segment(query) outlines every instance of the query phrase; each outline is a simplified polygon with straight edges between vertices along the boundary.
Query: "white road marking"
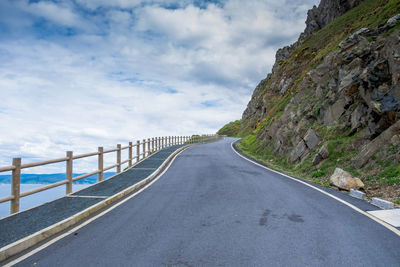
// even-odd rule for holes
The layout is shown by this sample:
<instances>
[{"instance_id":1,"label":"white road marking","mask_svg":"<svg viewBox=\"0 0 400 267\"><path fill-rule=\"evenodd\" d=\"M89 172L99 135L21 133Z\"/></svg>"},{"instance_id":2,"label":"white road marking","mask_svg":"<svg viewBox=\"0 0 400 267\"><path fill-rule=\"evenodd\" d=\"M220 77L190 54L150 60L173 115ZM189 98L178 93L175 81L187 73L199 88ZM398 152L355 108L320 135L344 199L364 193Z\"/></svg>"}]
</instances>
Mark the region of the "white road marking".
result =
<instances>
[{"instance_id":1,"label":"white road marking","mask_svg":"<svg viewBox=\"0 0 400 267\"><path fill-rule=\"evenodd\" d=\"M140 193L149 187L160 178L161 178L170 167L178 155L187 149L184 149L175 156L161 174L160 174L152 181L141 189L125 199L114 205L97 215L91 218L79 225L59 236L58 236L33 250L4 265L4 267L9 267L14 265L20 262L42 250L58 241L63 238L73 233L102 216L126 202Z\"/></svg>"},{"instance_id":2,"label":"white road marking","mask_svg":"<svg viewBox=\"0 0 400 267\"><path fill-rule=\"evenodd\" d=\"M366 216L380 224L385 227L399 236L400 236L400 230L397 229L391 225L368 213L362 210L348 202L341 199L323 190L305 182L280 172L269 168L258 163L245 157L236 151L233 147L233 143L237 141L232 141L231 146L232 150L239 156L244 159L258 166L285 177L291 179L304 185L314 189L340 202L346 205L356 211Z\"/></svg>"}]
</instances>

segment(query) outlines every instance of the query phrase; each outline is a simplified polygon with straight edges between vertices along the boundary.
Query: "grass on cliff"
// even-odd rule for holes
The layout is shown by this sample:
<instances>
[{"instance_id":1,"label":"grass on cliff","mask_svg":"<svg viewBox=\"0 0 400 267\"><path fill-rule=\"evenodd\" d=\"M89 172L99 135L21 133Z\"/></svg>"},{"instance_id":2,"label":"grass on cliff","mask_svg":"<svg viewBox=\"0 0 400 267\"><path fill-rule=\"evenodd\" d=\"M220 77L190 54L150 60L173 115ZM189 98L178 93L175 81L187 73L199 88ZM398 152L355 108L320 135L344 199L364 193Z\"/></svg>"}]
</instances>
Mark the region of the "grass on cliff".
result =
<instances>
[{"instance_id":1,"label":"grass on cliff","mask_svg":"<svg viewBox=\"0 0 400 267\"><path fill-rule=\"evenodd\" d=\"M237 121L230 122L222 127L217 133L219 135L226 135L231 137L235 137L238 136L239 133L241 128L241 120L235 120Z\"/></svg>"},{"instance_id":2,"label":"grass on cliff","mask_svg":"<svg viewBox=\"0 0 400 267\"><path fill-rule=\"evenodd\" d=\"M365 27L370 28L375 28L382 24L386 23L388 19L399 13L400 13L400 0L366 0L360 4L315 33L307 37L303 41L291 54L286 60L279 62L280 67L288 69L292 73L298 84L305 76L307 72L320 64L326 55L334 51L339 49L339 43L358 30ZM294 84L292 92L298 87Z\"/></svg>"},{"instance_id":3,"label":"grass on cliff","mask_svg":"<svg viewBox=\"0 0 400 267\"><path fill-rule=\"evenodd\" d=\"M382 24L386 23L388 19L399 13L400 13L400 1L396 0L367 0L349 11L322 29L307 38L302 45L298 48L296 53L298 54L305 50L316 51L313 61L314 65L319 62L328 54L338 49L339 43L358 30L365 27L370 28L375 28Z\"/></svg>"},{"instance_id":4,"label":"grass on cliff","mask_svg":"<svg viewBox=\"0 0 400 267\"><path fill-rule=\"evenodd\" d=\"M355 149L349 149L349 145L356 137L347 135L347 132L339 132L337 127L325 127L315 123L310 127L315 130L320 139L320 143L319 147L314 149L309 156L305 158L302 162L293 164L289 162L287 158L283 156L279 156L274 150L272 142L262 143L255 134L244 137L238 145L239 150L245 154L254 158L264 163L273 168L311 181L319 185L329 186L329 178L333 173L335 168L339 166L355 176L359 176L359 172L351 167L351 160L359 151ZM313 165L312 161L318 150L323 144L327 144L327 146L330 156L327 160L323 161L319 168Z\"/></svg>"},{"instance_id":5,"label":"grass on cliff","mask_svg":"<svg viewBox=\"0 0 400 267\"><path fill-rule=\"evenodd\" d=\"M264 163L268 166L279 171L308 180L316 184L329 187L329 178L333 173L335 168L339 167L347 171L355 177L359 177L364 183L366 187L366 192L368 197L376 196L385 198L393 201L400 205L400 198L398 198L398 192L400 192L400 163L392 159L386 159L398 151L399 147L393 146L388 149L389 154L375 155L376 164L366 169L356 169L352 167L351 160L359 151L359 149L352 148L352 143L356 138L356 136L349 136L346 131L340 133L335 127L327 129L326 127L314 125L312 127L317 133L321 139L320 146L312 151L312 153L302 162L293 164L289 162L287 158L278 155L274 150L273 143L269 142L260 141L254 133L243 137L237 148L244 154ZM322 144L327 144L328 150L330 154L329 158L324 160L317 166L312 165L312 160Z\"/></svg>"}]
</instances>

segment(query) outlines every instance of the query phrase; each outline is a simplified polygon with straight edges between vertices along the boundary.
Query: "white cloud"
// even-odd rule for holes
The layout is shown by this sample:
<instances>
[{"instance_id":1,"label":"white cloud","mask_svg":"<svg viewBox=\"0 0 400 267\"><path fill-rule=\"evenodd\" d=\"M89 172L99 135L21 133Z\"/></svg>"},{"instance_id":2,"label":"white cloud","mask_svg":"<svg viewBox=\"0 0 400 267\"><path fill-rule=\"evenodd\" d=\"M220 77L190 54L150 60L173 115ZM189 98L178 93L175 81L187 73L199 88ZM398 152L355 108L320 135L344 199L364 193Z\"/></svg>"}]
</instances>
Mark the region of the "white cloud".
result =
<instances>
[{"instance_id":1,"label":"white cloud","mask_svg":"<svg viewBox=\"0 0 400 267\"><path fill-rule=\"evenodd\" d=\"M174 2L138 1L78 1L78 6L71 1L30 3L22 1L3 1L0 8L13 8L13 14L25 19L19 24L9 18L0 16L2 40L0 44L0 145L0 166L10 164L11 157L21 155L29 158L24 161L53 158L64 155L66 150L82 153L96 151L98 146L110 147L145 137L214 132L226 122L240 118L256 84L265 77L273 63L276 49L295 40L304 27L305 9L312 6L314 0L276 2L272 1L248 1L228 0L223 5L207 4L199 6L190 1L175 3L176 9L165 8ZM96 167L93 161L83 161L77 165L77 171L90 170ZM41 18L54 24L50 25L33 26ZM80 30L72 34L65 34L65 28L74 27ZM56 171L50 168L42 171Z\"/></svg>"}]
</instances>

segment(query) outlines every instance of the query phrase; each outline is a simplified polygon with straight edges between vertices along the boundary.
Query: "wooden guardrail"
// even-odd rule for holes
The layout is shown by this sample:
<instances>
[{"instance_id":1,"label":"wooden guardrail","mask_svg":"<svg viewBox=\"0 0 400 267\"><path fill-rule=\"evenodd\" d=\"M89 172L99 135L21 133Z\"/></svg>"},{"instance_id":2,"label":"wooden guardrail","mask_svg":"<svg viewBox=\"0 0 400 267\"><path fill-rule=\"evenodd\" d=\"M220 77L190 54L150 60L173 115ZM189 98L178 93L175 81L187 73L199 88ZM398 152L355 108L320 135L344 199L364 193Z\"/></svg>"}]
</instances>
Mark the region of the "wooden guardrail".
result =
<instances>
[{"instance_id":1,"label":"wooden guardrail","mask_svg":"<svg viewBox=\"0 0 400 267\"><path fill-rule=\"evenodd\" d=\"M20 198L66 184L66 195L71 194L73 182L98 174L98 182L102 182L104 172L111 169L116 168L116 172L120 174L122 165L126 164L132 168L134 160L138 162L148 157L155 152L170 146L184 144L190 144L203 142L219 137L216 135L193 135L191 136L172 136L143 139L143 141L130 142L126 147L119 144L114 149L104 150L103 147L98 147L98 151L84 154L74 155L72 151L67 151L65 157L38 162L22 164L21 158L12 158L12 165L8 166L0 167L0 172L12 171L11 180L11 195L0 198L0 203L10 201L10 214L19 212L20 204ZM28 191L24 192L20 192L20 186L21 170L33 167L42 166L62 162L66 162L66 179L61 181ZM73 161L77 159L88 158L88 157L98 156L98 169L92 172L75 177L73 177ZM116 164L110 166L104 167L104 154L116 152ZM124 160L121 159L121 151L128 149L128 159ZM133 149L136 148L136 155L134 156Z\"/></svg>"}]
</instances>

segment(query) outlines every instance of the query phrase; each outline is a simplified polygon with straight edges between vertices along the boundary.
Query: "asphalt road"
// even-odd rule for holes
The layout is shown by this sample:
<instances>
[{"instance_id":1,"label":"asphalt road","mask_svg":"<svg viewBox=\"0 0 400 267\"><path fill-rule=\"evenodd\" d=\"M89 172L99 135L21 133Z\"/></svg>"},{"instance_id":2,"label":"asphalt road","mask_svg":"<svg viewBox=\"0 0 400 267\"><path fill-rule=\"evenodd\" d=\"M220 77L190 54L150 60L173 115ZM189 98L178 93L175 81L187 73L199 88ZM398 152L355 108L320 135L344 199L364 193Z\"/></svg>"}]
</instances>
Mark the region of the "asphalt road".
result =
<instances>
[{"instance_id":1,"label":"asphalt road","mask_svg":"<svg viewBox=\"0 0 400 267\"><path fill-rule=\"evenodd\" d=\"M196 266L400 266L400 237L374 221L339 202L313 189L255 165L241 158L233 152L230 145L233 139L227 138L221 141L189 148L179 155L165 174L149 188L81 229L19 263L21 266Z\"/></svg>"}]
</instances>

